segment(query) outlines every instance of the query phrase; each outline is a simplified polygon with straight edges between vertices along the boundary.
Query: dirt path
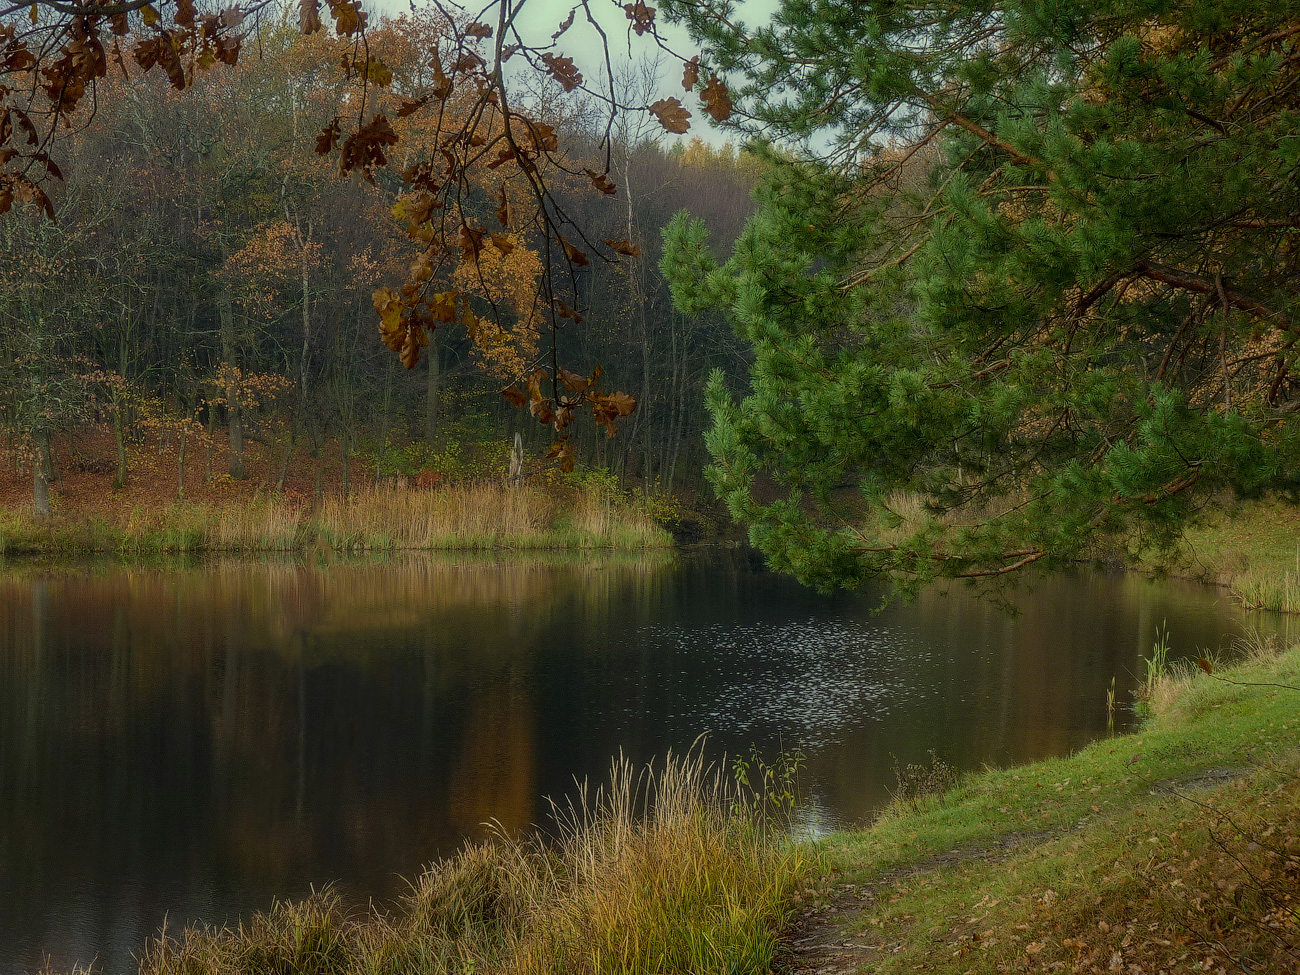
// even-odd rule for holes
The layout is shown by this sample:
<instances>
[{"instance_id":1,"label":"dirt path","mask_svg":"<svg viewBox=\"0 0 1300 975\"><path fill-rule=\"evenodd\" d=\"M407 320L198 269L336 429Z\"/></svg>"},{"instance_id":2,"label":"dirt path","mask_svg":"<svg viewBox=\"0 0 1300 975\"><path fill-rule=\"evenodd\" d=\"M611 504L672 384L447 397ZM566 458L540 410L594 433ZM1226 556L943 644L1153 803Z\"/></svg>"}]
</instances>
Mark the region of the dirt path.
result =
<instances>
[{"instance_id":1,"label":"dirt path","mask_svg":"<svg viewBox=\"0 0 1300 975\"><path fill-rule=\"evenodd\" d=\"M783 945L772 965L773 975L853 975L868 970L873 963L903 948L902 942L872 939L872 932L853 933L854 922L865 914L900 881L976 861L995 862L1009 857L1027 845L1041 843L1080 829L1081 825L1054 830L1003 834L985 843L955 848L894 871L866 885L842 884L832 889L824 906L807 909L798 917L783 939ZM1149 792L1171 794L1212 788L1250 773L1250 768L1214 768L1150 784Z\"/></svg>"},{"instance_id":2,"label":"dirt path","mask_svg":"<svg viewBox=\"0 0 1300 975\"><path fill-rule=\"evenodd\" d=\"M874 902L900 880L934 872L978 859L992 862L1006 857L1025 844L1044 841L1067 831L1005 834L986 844L955 848L892 872L867 885L844 884L831 889L826 905L805 910L786 934L783 946L773 964L773 975L855 975L882 957L900 949L902 945L887 941L871 941L869 933L854 934L849 931L853 921L869 911Z\"/></svg>"}]
</instances>

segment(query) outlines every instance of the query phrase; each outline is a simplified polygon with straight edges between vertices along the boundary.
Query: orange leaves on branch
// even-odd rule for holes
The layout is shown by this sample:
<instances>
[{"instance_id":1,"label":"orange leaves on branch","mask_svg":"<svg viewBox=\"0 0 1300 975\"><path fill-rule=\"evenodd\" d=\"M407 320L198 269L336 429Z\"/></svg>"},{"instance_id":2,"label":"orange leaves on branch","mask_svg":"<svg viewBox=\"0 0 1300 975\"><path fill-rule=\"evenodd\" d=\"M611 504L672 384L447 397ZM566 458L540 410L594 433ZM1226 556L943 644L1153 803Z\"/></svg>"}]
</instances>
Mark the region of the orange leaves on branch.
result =
<instances>
[{"instance_id":1,"label":"orange leaves on branch","mask_svg":"<svg viewBox=\"0 0 1300 975\"><path fill-rule=\"evenodd\" d=\"M615 421L634 412L637 405L636 400L628 394L621 392L606 394L591 392L587 397L590 402L593 416L597 423L604 427L609 438L616 436Z\"/></svg>"},{"instance_id":2,"label":"orange leaves on branch","mask_svg":"<svg viewBox=\"0 0 1300 975\"><path fill-rule=\"evenodd\" d=\"M570 92L582 85L583 77L572 59L566 56L557 56L548 52L541 55L541 60L545 65L548 73L562 88L566 92Z\"/></svg>"},{"instance_id":3,"label":"orange leaves on branch","mask_svg":"<svg viewBox=\"0 0 1300 975\"><path fill-rule=\"evenodd\" d=\"M385 116L380 112L343 141L340 156L340 172L347 173L357 169L368 181L373 182L373 172L375 168L387 164L386 150L397 144L398 138Z\"/></svg>"},{"instance_id":4,"label":"orange leaves on branch","mask_svg":"<svg viewBox=\"0 0 1300 975\"><path fill-rule=\"evenodd\" d=\"M652 31L656 12L655 8L649 6L642 0L637 0L633 3L625 3L624 8L627 19L632 22L632 28L639 37L649 31Z\"/></svg>"},{"instance_id":5,"label":"orange leaves on branch","mask_svg":"<svg viewBox=\"0 0 1300 975\"><path fill-rule=\"evenodd\" d=\"M701 95L706 110L715 121L721 122L731 118L733 107L728 88L717 76L713 74Z\"/></svg>"},{"instance_id":6,"label":"orange leaves on branch","mask_svg":"<svg viewBox=\"0 0 1300 975\"><path fill-rule=\"evenodd\" d=\"M172 32L164 30L156 36L138 42L131 53L143 71L147 72L157 65L163 69L174 88L181 89L186 88L187 78L181 58L177 41ZM237 45L234 54L237 60Z\"/></svg>"},{"instance_id":7,"label":"orange leaves on branch","mask_svg":"<svg viewBox=\"0 0 1300 975\"><path fill-rule=\"evenodd\" d=\"M675 96L656 101L650 105L648 110L653 114L666 131L677 134L683 134L689 130L691 114Z\"/></svg>"},{"instance_id":8,"label":"orange leaves on branch","mask_svg":"<svg viewBox=\"0 0 1300 975\"><path fill-rule=\"evenodd\" d=\"M633 413L637 406L636 399L623 392L603 393L596 388L602 371L598 366L589 378L560 367L556 379L567 395L560 396L558 403L543 392L542 384L550 380L551 374L545 369L535 369L526 378L527 395L515 383L502 390L502 395L513 405L520 409L527 402L531 415L540 423L553 426L559 436L547 458L560 458L563 468L566 452L572 462L572 447L565 429L573 421L577 409L585 404L589 407L596 422L604 428L609 438L617 434L616 421Z\"/></svg>"}]
</instances>

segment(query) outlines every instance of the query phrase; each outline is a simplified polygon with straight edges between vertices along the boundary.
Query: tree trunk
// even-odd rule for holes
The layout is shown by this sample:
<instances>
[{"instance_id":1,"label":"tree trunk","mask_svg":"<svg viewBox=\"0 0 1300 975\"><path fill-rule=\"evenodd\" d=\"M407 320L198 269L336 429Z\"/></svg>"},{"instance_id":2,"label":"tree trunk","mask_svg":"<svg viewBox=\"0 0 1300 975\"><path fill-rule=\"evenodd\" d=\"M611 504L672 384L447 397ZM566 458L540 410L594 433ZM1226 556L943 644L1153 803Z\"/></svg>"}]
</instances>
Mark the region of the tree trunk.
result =
<instances>
[{"instance_id":1,"label":"tree trunk","mask_svg":"<svg viewBox=\"0 0 1300 975\"><path fill-rule=\"evenodd\" d=\"M184 468L186 453L187 430L182 426L179 437L177 495L178 499L184 499Z\"/></svg>"},{"instance_id":2,"label":"tree trunk","mask_svg":"<svg viewBox=\"0 0 1300 975\"><path fill-rule=\"evenodd\" d=\"M47 470L49 450L49 443L48 434L42 433L36 436L36 454L33 458L33 504L35 514L39 517L44 518L50 516L49 482L47 476Z\"/></svg>"},{"instance_id":3,"label":"tree trunk","mask_svg":"<svg viewBox=\"0 0 1300 975\"><path fill-rule=\"evenodd\" d=\"M342 452L342 483L341 487L342 493L345 498L350 494L350 469L351 447L351 435L350 430L345 430L341 440Z\"/></svg>"},{"instance_id":4,"label":"tree trunk","mask_svg":"<svg viewBox=\"0 0 1300 975\"><path fill-rule=\"evenodd\" d=\"M232 311L228 297L223 296L220 307L222 354L224 362L229 370L227 386L224 390L228 423L229 451L230 455L229 472L231 477L242 480L248 478L244 457L242 417L239 402L239 391L234 378L235 360L235 346L233 330Z\"/></svg>"},{"instance_id":5,"label":"tree trunk","mask_svg":"<svg viewBox=\"0 0 1300 975\"><path fill-rule=\"evenodd\" d=\"M436 333L431 337L426 356L428 364L426 400L425 429L425 439L431 442L437 432L440 424L440 394L442 375Z\"/></svg>"},{"instance_id":6,"label":"tree trunk","mask_svg":"<svg viewBox=\"0 0 1300 975\"><path fill-rule=\"evenodd\" d=\"M114 490L120 490L126 486L128 478L127 454L125 441L126 405L122 390L115 388L113 396L114 418L114 432L117 456L117 469L113 485ZM127 355L127 347L124 335L120 343L120 353L119 374L123 383L126 383Z\"/></svg>"},{"instance_id":7,"label":"tree trunk","mask_svg":"<svg viewBox=\"0 0 1300 975\"><path fill-rule=\"evenodd\" d=\"M283 492L288 470L296 443L297 425L293 424L290 429L287 446L284 455L279 471L275 487L276 492Z\"/></svg>"}]
</instances>

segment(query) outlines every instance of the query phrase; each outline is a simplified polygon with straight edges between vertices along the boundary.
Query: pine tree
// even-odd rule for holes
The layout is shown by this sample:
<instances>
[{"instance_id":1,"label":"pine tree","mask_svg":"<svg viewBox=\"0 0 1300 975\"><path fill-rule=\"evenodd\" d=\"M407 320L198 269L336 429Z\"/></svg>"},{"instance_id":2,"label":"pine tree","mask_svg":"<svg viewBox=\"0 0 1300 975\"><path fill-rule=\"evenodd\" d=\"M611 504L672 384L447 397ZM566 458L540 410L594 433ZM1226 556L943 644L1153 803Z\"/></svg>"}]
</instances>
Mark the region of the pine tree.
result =
<instances>
[{"instance_id":1,"label":"pine tree","mask_svg":"<svg viewBox=\"0 0 1300 975\"><path fill-rule=\"evenodd\" d=\"M704 61L730 81L739 119L786 150L772 151L756 214L725 265L715 263L704 227L681 214L669 229L664 265L683 311L722 308L755 352L748 391L736 398L717 377L709 390L711 480L773 565L825 589L884 572L914 585L939 576L994 580L1024 566L1068 561L1102 533L1130 531L1167 543L1208 498L1296 488L1300 247L1300 5L1292 0L994 0L954 3L784 0L771 25L749 32L731 3L664 0L665 12L686 22L705 47Z\"/></svg>"}]
</instances>

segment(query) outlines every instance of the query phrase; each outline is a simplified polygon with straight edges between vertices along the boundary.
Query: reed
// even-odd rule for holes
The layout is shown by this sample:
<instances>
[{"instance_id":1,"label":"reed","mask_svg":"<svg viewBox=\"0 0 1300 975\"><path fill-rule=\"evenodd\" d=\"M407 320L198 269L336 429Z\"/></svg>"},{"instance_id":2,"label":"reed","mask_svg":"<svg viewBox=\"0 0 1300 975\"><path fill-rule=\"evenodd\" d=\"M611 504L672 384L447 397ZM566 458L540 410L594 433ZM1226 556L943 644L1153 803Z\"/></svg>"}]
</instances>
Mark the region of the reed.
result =
<instances>
[{"instance_id":1,"label":"reed","mask_svg":"<svg viewBox=\"0 0 1300 975\"><path fill-rule=\"evenodd\" d=\"M221 505L175 503L154 509L123 510L113 521L69 517L41 520L24 513L0 512L0 554L106 552L135 556L167 552L284 552L302 550L366 551L370 550L609 549L636 550L671 546L672 539L643 508L593 488L508 486L495 482L475 482L428 490L407 490L386 486L372 487L346 497L326 497L314 509L302 502L276 496L262 496Z\"/></svg>"},{"instance_id":2,"label":"reed","mask_svg":"<svg viewBox=\"0 0 1300 975\"><path fill-rule=\"evenodd\" d=\"M567 490L521 485L513 488L494 482L481 482L418 492L385 487L370 488L351 496L325 499L311 520L313 526L331 546L342 549L400 548L405 549L651 548L671 544L671 538L643 511L587 490Z\"/></svg>"},{"instance_id":3,"label":"reed","mask_svg":"<svg viewBox=\"0 0 1300 975\"><path fill-rule=\"evenodd\" d=\"M142 956L140 975L213 975L235 971L252 975L404 975L427 972L493 972L505 975L654 975L665 972L737 975L769 971L779 932L790 919L795 891L810 865L807 854L767 812L771 803L723 775L694 751L682 757L670 756L661 768L637 771L625 757L614 761L608 781L593 792L584 788L569 802L554 807L555 834L549 842L498 835L431 866L390 911L350 912L331 890L297 903L282 903L233 928L194 927L155 939Z\"/></svg>"}]
</instances>

